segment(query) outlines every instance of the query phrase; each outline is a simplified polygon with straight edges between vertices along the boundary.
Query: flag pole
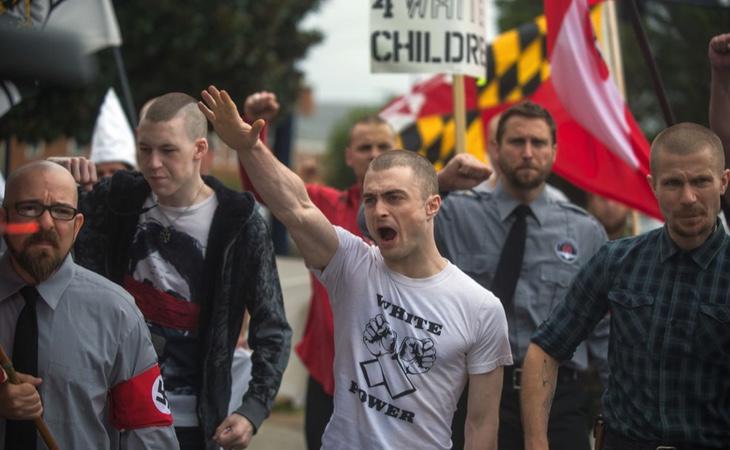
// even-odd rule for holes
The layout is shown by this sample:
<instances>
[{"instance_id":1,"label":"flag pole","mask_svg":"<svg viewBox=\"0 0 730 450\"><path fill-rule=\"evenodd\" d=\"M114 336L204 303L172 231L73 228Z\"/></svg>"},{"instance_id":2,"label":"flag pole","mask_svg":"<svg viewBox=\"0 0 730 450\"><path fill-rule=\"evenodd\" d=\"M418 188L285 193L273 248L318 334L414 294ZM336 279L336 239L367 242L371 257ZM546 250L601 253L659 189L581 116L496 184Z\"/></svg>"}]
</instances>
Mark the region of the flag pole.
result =
<instances>
[{"instance_id":1,"label":"flag pole","mask_svg":"<svg viewBox=\"0 0 730 450\"><path fill-rule=\"evenodd\" d=\"M460 74L454 74L452 80L453 98L453 102L455 125L455 154L466 153L466 106L465 97L464 76Z\"/></svg>"},{"instance_id":2,"label":"flag pole","mask_svg":"<svg viewBox=\"0 0 730 450\"><path fill-rule=\"evenodd\" d=\"M46 446L51 450L59 450L58 444L42 417L34 418L33 421ZM10 359L5 352L1 344L0 346L0 364L8 377L8 381L13 384L22 384L19 379Z\"/></svg>"},{"instance_id":3,"label":"flag pole","mask_svg":"<svg viewBox=\"0 0 730 450\"><path fill-rule=\"evenodd\" d=\"M11 156L11 149L12 141L10 137L5 138L5 144L4 167L4 175L6 182L10 172Z\"/></svg>"},{"instance_id":4,"label":"flag pole","mask_svg":"<svg viewBox=\"0 0 730 450\"><path fill-rule=\"evenodd\" d=\"M623 68L622 55L620 45L619 32L615 0L610 0L605 3L606 25L605 34L607 38L607 45L611 71L616 82L617 88L626 102L626 93L625 78ZM639 215L637 210L632 208L631 211L631 233L635 236L640 233L639 224Z\"/></svg>"},{"instance_id":5,"label":"flag pole","mask_svg":"<svg viewBox=\"0 0 730 450\"><path fill-rule=\"evenodd\" d=\"M625 81L619 35L616 7L616 0L610 0L605 3L607 45L610 64L615 81L621 95L626 99L626 94Z\"/></svg>"},{"instance_id":6,"label":"flag pole","mask_svg":"<svg viewBox=\"0 0 730 450\"><path fill-rule=\"evenodd\" d=\"M670 126L676 123L675 118L667 98L665 89L649 44L648 39L639 16L636 0L629 0L629 13L634 31L636 36L645 61L650 71L654 89L660 104L662 110L666 125Z\"/></svg>"},{"instance_id":7,"label":"flag pole","mask_svg":"<svg viewBox=\"0 0 730 450\"><path fill-rule=\"evenodd\" d=\"M118 74L120 81L121 89L124 101L124 105L127 113L127 117L130 123L132 130L136 129L138 125L138 121L129 83L126 72L120 48L119 46L113 46L113 52Z\"/></svg>"}]
</instances>

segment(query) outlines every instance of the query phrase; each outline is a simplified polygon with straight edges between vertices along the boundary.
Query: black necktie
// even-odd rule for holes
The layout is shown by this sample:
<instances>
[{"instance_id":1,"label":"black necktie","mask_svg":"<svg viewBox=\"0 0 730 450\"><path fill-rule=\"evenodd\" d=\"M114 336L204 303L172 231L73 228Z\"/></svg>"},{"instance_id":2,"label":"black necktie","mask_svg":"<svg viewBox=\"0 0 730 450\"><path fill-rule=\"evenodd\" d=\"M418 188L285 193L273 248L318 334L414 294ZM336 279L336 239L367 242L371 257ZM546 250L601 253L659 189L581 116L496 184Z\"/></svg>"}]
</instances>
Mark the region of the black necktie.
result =
<instances>
[{"instance_id":1,"label":"black necktie","mask_svg":"<svg viewBox=\"0 0 730 450\"><path fill-rule=\"evenodd\" d=\"M526 217L530 210L528 206L521 204L514 209L512 213L515 219L511 227L501 252L499 261L492 284L491 290L502 302L507 317L511 316L513 308L513 298L517 282L519 278L523 260L526 236Z\"/></svg>"},{"instance_id":2,"label":"black necktie","mask_svg":"<svg viewBox=\"0 0 730 450\"><path fill-rule=\"evenodd\" d=\"M13 364L16 371L35 376L38 376L38 330L36 308L37 301L40 296L38 292L34 287L26 286L19 291L25 300L25 305L21 311L17 321L12 354ZM36 448L36 430L33 421L21 421L7 420L6 428L5 450L24 450Z\"/></svg>"}]
</instances>

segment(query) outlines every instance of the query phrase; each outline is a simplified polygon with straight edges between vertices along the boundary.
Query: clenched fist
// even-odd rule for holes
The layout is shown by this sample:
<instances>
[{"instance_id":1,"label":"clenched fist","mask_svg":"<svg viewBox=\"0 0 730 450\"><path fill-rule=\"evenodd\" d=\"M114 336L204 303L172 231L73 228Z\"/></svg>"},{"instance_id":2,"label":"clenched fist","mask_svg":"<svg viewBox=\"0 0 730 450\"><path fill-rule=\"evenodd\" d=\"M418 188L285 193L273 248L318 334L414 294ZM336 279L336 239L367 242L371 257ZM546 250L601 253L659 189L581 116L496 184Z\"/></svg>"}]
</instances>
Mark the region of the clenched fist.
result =
<instances>
[{"instance_id":1,"label":"clenched fist","mask_svg":"<svg viewBox=\"0 0 730 450\"><path fill-rule=\"evenodd\" d=\"M405 337L401 344L398 356L404 368L408 374L421 374L427 372L434 364L436 357L436 352L433 340L431 338L421 339L420 340L413 337Z\"/></svg>"},{"instance_id":2,"label":"clenched fist","mask_svg":"<svg viewBox=\"0 0 730 450\"><path fill-rule=\"evenodd\" d=\"M385 354L393 354L396 350L397 333L391 329L389 324L382 314L378 314L375 318L369 320L365 327L363 334L363 340L371 354L376 357Z\"/></svg>"},{"instance_id":3,"label":"clenched fist","mask_svg":"<svg viewBox=\"0 0 730 450\"><path fill-rule=\"evenodd\" d=\"M41 384L42 380L27 374L17 372L17 374L20 384L14 384L7 382L0 385L0 418L16 420L30 420L40 417L43 411L41 400L37 387Z\"/></svg>"},{"instance_id":4,"label":"clenched fist","mask_svg":"<svg viewBox=\"0 0 730 450\"><path fill-rule=\"evenodd\" d=\"M730 71L730 32L713 37L710 41L708 51L708 57L710 61L712 69L716 71L722 71L726 72Z\"/></svg>"}]
</instances>

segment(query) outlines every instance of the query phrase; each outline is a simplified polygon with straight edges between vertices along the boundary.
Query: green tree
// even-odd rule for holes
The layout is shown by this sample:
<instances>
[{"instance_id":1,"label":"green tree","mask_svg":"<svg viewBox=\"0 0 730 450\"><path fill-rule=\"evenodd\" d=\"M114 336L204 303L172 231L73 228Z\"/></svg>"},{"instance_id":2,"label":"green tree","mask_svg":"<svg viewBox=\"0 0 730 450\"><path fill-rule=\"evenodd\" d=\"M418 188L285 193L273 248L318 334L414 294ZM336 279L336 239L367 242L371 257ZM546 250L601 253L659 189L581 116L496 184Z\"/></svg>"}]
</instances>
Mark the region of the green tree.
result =
<instances>
[{"instance_id":1,"label":"green tree","mask_svg":"<svg viewBox=\"0 0 730 450\"><path fill-rule=\"evenodd\" d=\"M704 7L681 2L670 2L648 1L643 3L642 20L665 88L669 103L677 122L689 121L708 125L708 111L710 70L707 54L709 40L715 35L726 32L730 23L730 7ZM622 2L619 7L621 38L628 101L632 111L648 137L653 137L666 125L650 77L650 73L640 52L635 34L628 20L626 9L628 5Z\"/></svg>"},{"instance_id":2,"label":"green tree","mask_svg":"<svg viewBox=\"0 0 730 450\"><path fill-rule=\"evenodd\" d=\"M543 14L543 4L541 1L517 0L495 0L494 3L497 10L497 25L500 32L508 30L524 23L532 21L536 17Z\"/></svg>"},{"instance_id":3,"label":"green tree","mask_svg":"<svg viewBox=\"0 0 730 450\"><path fill-rule=\"evenodd\" d=\"M304 16L319 6L321 0L273 0L264 2L248 0L191 0L184 2L172 0L145 1L141 0L115 1L116 13L124 42L122 50L136 109L149 98L171 91L181 91L197 97L202 89L211 84L227 89L238 102L251 92L263 89L275 92L285 110L294 103L302 82L302 73L294 66L321 37L319 31L302 31L298 27ZM25 100L0 120L0 137L17 136L25 140L51 139L60 135L72 136L81 142L88 142L99 105L108 86L116 85L116 71L111 50L103 50L98 56L100 75L93 85L80 89L41 88L36 96Z\"/></svg>"}]
</instances>

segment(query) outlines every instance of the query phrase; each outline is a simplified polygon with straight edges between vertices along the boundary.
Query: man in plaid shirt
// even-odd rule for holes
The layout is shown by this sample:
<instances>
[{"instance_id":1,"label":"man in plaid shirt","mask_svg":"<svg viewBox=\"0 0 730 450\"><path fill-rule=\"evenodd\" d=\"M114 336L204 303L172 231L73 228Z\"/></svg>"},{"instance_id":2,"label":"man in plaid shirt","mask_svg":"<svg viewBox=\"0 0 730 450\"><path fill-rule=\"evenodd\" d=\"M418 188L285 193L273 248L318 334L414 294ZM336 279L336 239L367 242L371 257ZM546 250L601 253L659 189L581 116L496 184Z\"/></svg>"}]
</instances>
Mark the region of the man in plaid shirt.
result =
<instances>
[{"instance_id":1,"label":"man in plaid shirt","mask_svg":"<svg viewBox=\"0 0 730 450\"><path fill-rule=\"evenodd\" d=\"M522 382L522 407L526 449L547 449L547 422L560 361L570 359L575 348L608 310L611 314L611 332L609 352L610 378L602 401L607 428L605 449L615 450L672 449L730 449L730 240L719 221L720 198L727 189L730 171L726 169L722 143L712 131L699 125L684 122L664 130L653 142L651 152L651 174L648 178L666 221L664 227L637 237L607 242L577 275L564 301L533 336L524 364Z\"/></svg>"}]
</instances>

